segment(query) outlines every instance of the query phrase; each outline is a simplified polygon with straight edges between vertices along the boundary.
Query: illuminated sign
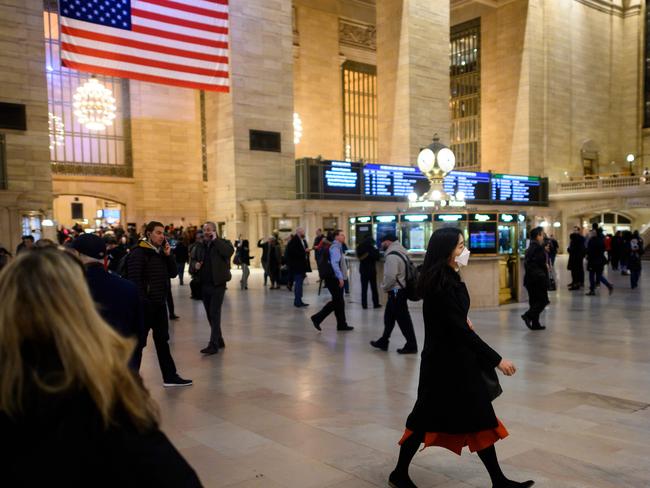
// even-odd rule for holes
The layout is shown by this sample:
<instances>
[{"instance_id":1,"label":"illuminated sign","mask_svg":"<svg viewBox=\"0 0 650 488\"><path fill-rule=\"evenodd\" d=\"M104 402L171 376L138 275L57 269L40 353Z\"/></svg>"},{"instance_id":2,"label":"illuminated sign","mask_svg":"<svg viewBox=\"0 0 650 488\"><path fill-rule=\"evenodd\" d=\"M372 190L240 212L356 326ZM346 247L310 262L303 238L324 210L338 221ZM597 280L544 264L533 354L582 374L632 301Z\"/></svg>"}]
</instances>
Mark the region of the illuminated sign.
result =
<instances>
[{"instance_id":1,"label":"illuminated sign","mask_svg":"<svg viewBox=\"0 0 650 488\"><path fill-rule=\"evenodd\" d=\"M490 174L488 173L461 171L452 171L444 177L443 186L444 191L449 195L457 195L460 191L464 195L464 199L471 201L475 200L484 201L488 201L490 194Z\"/></svg>"},{"instance_id":2,"label":"illuminated sign","mask_svg":"<svg viewBox=\"0 0 650 488\"><path fill-rule=\"evenodd\" d=\"M412 222L416 223L425 222L431 222L432 218L431 214L404 214L400 216L400 221L405 222Z\"/></svg>"},{"instance_id":3,"label":"illuminated sign","mask_svg":"<svg viewBox=\"0 0 650 488\"><path fill-rule=\"evenodd\" d=\"M397 221L397 216L395 215L379 215L377 216L373 216L373 220L374 222L385 223L392 223Z\"/></svg>"},{"instance_id":4,"label":"illuminated sign","mask_svg":"<svg viewBox=\"0 0 650 488\"><path fill-rule=\"evenodd\" d=\"M370 164L366 164L363 169L364 185L364 195L368 197L391 198L406 198L411 193L415 191L415 185L419 181L428 179L417 167L411 166L405 166Z\"/></svg>"},{"instance_id":5,"label":"illuminated sign","mask_svg":"<svg viewBox=\"0 0 650 488\"><path fill-rule=\"evenodd\" d=\"M541 181L540 177L499 174L493 174L491 180L491 191L490 196L492 201L497 202L504 202L533 203L540 202L541 198Z\"/></svg>"},{"instance_id":6,"label":"illuminated sign","mask_svg":"<svg viewBox=\"0 0 650 488\"><path fill-rule=\"evenodd\" d=\"M435 220L437 221L448 222L456 222L465 221L466 219L466 215L464 214L436 214L435 216Z\"/></svg>"},{"instance_id":7,"label":"illuminated sign","mask_svg":"<svg viewBox=\"0 0 650 488\"><path fill-rule=\"evenodd\" d=\"M497 219L497 214L495 213L473 213L469 215L469 220L475 222L481 222L496 221Z\"/></svg>"},{"instance_id":8,"label":"illuminated sign","mask_svg":"<svg viewBox=\"0 0 650 488\"><path fill-rule=\"evenodd\" d=\"M354 163L343 161L325 161L322 168L323 174L323 192L328 193L359 194L360 190L360 183L361 167L359 163Z\"/></svg>"},{"instance_id":9,"label":"illuminated sign","mask_svg":"<svg viewBox=\"0 0 650 488\"><path fill-rule=\"evenodd\" d=\"M369 223L372 221L372 217L368 216L362 216L360 217L356 217L356 223Z\"/></svg>"},{"instance_id":10,"label":"illuminated sign","mask_svg":"<svg viewBox=\"0 0 650 488\"><path fill-rule=\"evenodd\" d=\"M510 214L500 214L500 220L503 222L510 223L508 222L513 222L514 218L514 216Z\"/></svg>"}]
</instances>

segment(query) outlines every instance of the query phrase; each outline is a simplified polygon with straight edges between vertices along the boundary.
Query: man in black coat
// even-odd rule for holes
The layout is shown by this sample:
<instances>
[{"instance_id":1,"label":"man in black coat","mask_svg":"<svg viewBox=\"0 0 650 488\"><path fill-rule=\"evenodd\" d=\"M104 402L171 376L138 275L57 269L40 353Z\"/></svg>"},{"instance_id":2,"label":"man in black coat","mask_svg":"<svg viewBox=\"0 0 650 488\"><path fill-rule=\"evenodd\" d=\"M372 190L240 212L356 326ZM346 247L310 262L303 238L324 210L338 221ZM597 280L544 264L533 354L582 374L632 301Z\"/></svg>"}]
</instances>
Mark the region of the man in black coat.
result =
<instances>
[{"instance_id":1,"label":"man in black coat","mask_svg":"<svg viewBox=\"0 0 650 488\"><path fill-rule=\"evenodd\" d=\"M194 268L199 272L202 289L202 298L211 329L210 339L208 346L199 352L210 356L217 353L219 349L225 347L221 326L221 309L225 295L227 281L231 280L230 263L231 258L234 253L234 247L229 241L221 238L217 235L216 224L212 222L206 222L203 226L204 240L202 244L203 248L203 260L196 263Z\"/></svg>"},{"instance_id":2,"label":"man in black coat","mask_svg":"<svg viewBox=\"0 0 650 488\"><path fill-rule=\"evenodd\" d=\"M139 369L143 350L145 346L149 330L153 330L153 338L165 387L188 386L192 384L191 380L181 378L178 374L169 347L169 327L168 323L166 301L170 285L170 279L176 277L177 272L175 260L171 252L171 248L164 235L164 227L162 223L153 220L145 226L145 239L139 241L137 246L132 249L127 258L125 273L125 277L136 285L144 311L144 328L135 355L135 361Z\"/></svg>"},{"instance_id":3,"label":"man in black coat","mask_svg":"<svg viewBox=\"0 0 650 488\"><path fill-rule=\"evenodd\" d=\"M546 251L544 248L544 232L542 227L537 227L532 230L530 234L530 243L525 255L525 269L524 286L527 288L529 296L529 310L521 316L528 328L532 330L542 330L546 328L540 324L539 318L545 307L550 303L548 297L549 271Z\"/></svg>"},{"instance_id":4,"label":"man in black coat","mask_svg":"<svg viewBox=\"0 0 650 488\"><path fill-rule=\"evenodd\" d=\"M293 280L294 286L294 306L299 308L309 306L302 301L303 291L303 283L309 268L309 249L306 245L305 236L305 232L303 228L297 228L295 234L289 242L287 246L286 255L290 276Z\"/></svg>"},{"instance_id":5,"label":"man in black coat","mask_svg":"<svg viewBox=\"0 0 650 488\"><path fill-rule=\"evenodd\" d=\"M597 227L595 236L590 238L587 245L587 266L589 273L590 291L585 295L590 296L595 296L595 288L598 283L602 283L608 288L610 296L613 291L613 286L603 275L604 268L607 263L607 259L605 255L605 247L603 230Z\"/></svg>"},{"instance_id":6,"label":"man in black coat","mask_svg":"<svg viewBox=\"0 0 650 488\"><path fill-rule=\"evenodd\" d=\"M73 241L69 246L77 252L86 269L86 277L88 286L99 313L105 321L121 334L126 337L133 337L137 339L141 336L143 328L142 310L137 289L133 283L114 274L104 269L104 258L107 252L103 239L93 234L83 234ZM130 362L132 369L139 369L134 356Z\"/></svg>"},{"instance_id":7,"label":"man in black coat","mask_svg":"<svg viewBox=\"0 0 650 488\"><path fill-rule=\"evenodd\" d=\"M263 238L258 241L257 247L262 249L262 254L260 259L264 272L264 285L266 288L268 282L269 274L268 264L269 258L269 247L270 249L269 239Z\"/></svg>"},{"instance_id":8,"label":"man in black coat","mask_svg":"<svg viewBox=\"0 0 650 488\"><path fill-rule=\"evenodd\" d=\"M375 245L375 240L369 235L356 247L356 255L359 260L359 272L360 272L362 308L367 310L368 304L367 296L368 284L370 286L374 308L380 308L379 298L377 286L376 273L376 264L381 257L379 252Z\"/></svg>"},{"instance_id":9,"label":"man in black coat","mask_svg":"<svg viewBox=\"0 0 650 488\"><path fill-rule=\"evenodd\" d=\"M571 273L572 280L569 286L569 290L578 290L584 286L585 273L584 272L584 259L586 252L585 239L580 232L579 227L575 226L573 232L570 236L570 243L568 249L569 258L567 268Z\"/></svg>"}]
</instances>

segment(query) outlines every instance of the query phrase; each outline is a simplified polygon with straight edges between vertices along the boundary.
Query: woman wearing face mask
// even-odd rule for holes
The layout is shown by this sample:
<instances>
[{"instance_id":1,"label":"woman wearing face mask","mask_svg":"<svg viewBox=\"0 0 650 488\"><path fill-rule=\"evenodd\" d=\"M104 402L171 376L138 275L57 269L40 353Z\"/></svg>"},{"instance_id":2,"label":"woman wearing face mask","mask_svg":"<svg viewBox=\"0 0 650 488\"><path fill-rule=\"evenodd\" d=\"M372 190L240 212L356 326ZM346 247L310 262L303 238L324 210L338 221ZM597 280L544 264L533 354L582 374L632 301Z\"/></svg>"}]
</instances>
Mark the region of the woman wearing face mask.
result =
<instances>
[{"instance_id":1,"label":"woman wearing face mask","mask_svg":"<svg viewBox=\"0 0 650 488\"><path fill-rule=\"evenodd\" d=\"M467 315L470 304L468 292L458 273L459 266L467 266L470 252L465 248L462 231L455 228L444 228L436 231L430 239L418 286L423 305L425 340L422 355L417 401L406 423L406 431L400 442L401 447L397 466L390 475L389 482L395 488L416 488L408 473L409 465L420 445L444 447L459 455L466 445L471 452L477 452L489 474L494 488L531 487L534 481L514 482L505 477L499 466L494 444L508 435L506 428L497 418L491 405L496 381L487 382L486 377L494 377L494 368L509 376L516 372L514 363L502 358L475 333Z\"/></svg>"}]
</instances>

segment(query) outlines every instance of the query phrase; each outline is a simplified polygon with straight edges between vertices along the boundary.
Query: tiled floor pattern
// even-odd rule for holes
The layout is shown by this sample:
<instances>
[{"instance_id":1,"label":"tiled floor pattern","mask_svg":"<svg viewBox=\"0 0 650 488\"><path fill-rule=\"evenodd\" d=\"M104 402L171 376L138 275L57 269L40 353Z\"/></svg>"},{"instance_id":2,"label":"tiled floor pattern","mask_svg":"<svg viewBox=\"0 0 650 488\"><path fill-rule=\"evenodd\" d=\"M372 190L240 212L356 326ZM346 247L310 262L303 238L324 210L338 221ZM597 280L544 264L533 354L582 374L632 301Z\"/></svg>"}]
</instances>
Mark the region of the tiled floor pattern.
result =
<instances>
[{"instance_id":1,"label":"tiled floor pattern","mask_svg":"<svg viewBox=\"0 0 650 488\"><path fill-rule=\"evenodd\" d=\"M327 292L318 297L314 274L306 288L307 309L294 309L290 292L263 289L260 272L253 272L248 291L240 290L236 271L223 308L223 325L227 349L215 356L205 358L198 352L207 342L209 331L201 303L189 299L189 287L174 285L177 313L182 318L172 324L173 353L180 373L196 382L189 388L163 390L153 347L147 347L142 375L162 409L164 430L199 473L205 487L335 487L342 488L384 486L398 454L397 443L415 398L420 357L399 355L394 351L404 343L397 327L388 354L370 348L368 341L381 335L383 310L362 310L357 296L351 296L347 305L348 321L356 330L337 334L333 317L323 324L323 333L317 334L308 319L327 299ZM516 479L534 478L540 488L650 488L650 282L646 271L639 290L629 290L629 278L610 272L616 290L611 297L601 290L597 298L565 290L566 274L561 271L560 290L551 294L552 303L542 318L548 329L543 332L528 332L519 317L525 308L524 303L470 313L478 332L502 355L513 360L519 368L517 376L501 379L505 392L495 403L495 409L510 431L510 437L496 444L505 473ZM430 448L416 455L410 475L420 488L490 487L489 480L477 456L465 453L460 457L438 448ZM423 334L420 306L411 307L420 342Z\"/></svg>"}]
</instances>

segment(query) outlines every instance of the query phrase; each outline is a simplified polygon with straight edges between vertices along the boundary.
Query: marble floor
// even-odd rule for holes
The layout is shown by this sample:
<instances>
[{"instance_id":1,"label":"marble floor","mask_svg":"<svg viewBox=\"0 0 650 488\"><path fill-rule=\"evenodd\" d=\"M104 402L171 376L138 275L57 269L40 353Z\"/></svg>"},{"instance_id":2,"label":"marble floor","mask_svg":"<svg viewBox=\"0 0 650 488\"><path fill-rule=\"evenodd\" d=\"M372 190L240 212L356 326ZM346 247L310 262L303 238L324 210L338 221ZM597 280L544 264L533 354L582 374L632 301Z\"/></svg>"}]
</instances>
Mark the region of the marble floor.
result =
<instances>
[{"instance_id":1,"label":"marble floor","mask_svg":"<svg viewBox=\"0 0 650 488\"><path fill-rule=\"evenodd\" d=\"M143 377L162 410L163 429L197 471L205 487L360 487L387 486L386 479L396 460L399 439L416 394L419 356L400 356L394 351L404 343L397 327L388 354L372 349L367 342L381 334L383 310L362 310L357 296L351 296L347 305L348 321L356 330L337 334L333 316L323 324L323 333L316 333L308 319L327 299L327 292L318 297L315 273L306 287L305 301L312 305L303 310L292 307L292 295L286 290L263 289L261 273L253 271L248 291L240 291L238 271L227 294L223 310L223 327L227 348L216 356L204 357L198 351L207 344L209 330L201 303L189 299L189 287L173 283L177 312L181 319L172 323L172 349L180 373L196 382L189 388L163 389L152 344L145 351ZM511 432L509 437L496 445L505 473L515 479L535 479L540 488L650 488L650 278L646 270L638 290L629 290L629 277L609 272L616 289L611 297L601 291L596 298L565 290L566 274L561 272L559 291L551 293L551 304L542 318L548 329L543 332L527 331L519 317L526 305L516 304L470 313L478 333L505 357L513 360L519 368L516 377L501 378L505 393L495 401L495 411ZM464 452L461 458L440 448L429 448L416 455L410 474L419 487L459 488L492 486L477 456ZM420 342L424 336L420 308L415 304L412 313ZM560 258L557 267L563 269L566 263Z\"/></svg>"}]
</instances>

